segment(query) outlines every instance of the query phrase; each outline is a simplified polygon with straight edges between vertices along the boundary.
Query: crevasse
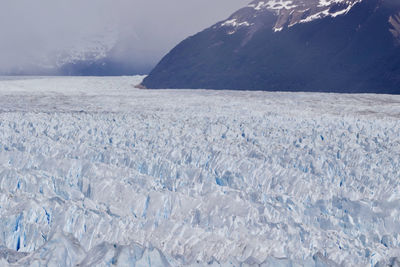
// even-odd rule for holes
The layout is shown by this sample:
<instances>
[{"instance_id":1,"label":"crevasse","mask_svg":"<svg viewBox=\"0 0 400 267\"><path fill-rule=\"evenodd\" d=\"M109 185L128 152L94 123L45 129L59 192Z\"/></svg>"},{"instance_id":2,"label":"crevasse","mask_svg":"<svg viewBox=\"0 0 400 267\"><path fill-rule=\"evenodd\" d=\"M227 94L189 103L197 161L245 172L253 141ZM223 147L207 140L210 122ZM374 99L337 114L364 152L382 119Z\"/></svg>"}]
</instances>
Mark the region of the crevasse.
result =
<instances>
[{"instance_id":1,"label":"crevasse","mask_svg":"<svg viewBox=\"0 0 400 267\"><path fill-rule=\"evenodd\" d=\"M0 81L1 106L0 121L0 264L5 265L48 266L164 266L203 265L240 266L252 265L277 266L360 266L380 264L394 264L399 261L400 228L400 186L399 179L400 124L398 120L400 98L391 96L284 93L173 90L161 91L145 91L131 88L140 77L117 78L52 78Z\"/></svg>"}]
</instances>

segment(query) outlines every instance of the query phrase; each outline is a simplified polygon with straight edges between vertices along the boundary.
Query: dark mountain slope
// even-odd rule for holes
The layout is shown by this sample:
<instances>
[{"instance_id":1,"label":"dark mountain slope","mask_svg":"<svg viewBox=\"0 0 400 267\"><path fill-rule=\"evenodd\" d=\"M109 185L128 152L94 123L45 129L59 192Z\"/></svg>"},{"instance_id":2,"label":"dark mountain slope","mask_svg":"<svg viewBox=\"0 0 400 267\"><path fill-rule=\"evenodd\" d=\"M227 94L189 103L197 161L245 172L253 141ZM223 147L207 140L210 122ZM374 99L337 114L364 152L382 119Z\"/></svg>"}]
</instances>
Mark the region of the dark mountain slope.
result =
<instances>
[{"instance_id":1,"label":"dark mountain slope","mask_svg":"<svg viewBox=\"0 0 400 267\"><path fill-rule=\"evenodd\" d=\"M347 1L347 5L334 3L324 11L320 2L307 2L309 9L305 11L303 6L299 5L291 10L284 8L277 11L269 8L257 9L261 2L257 1L236 13L229 19L185 40L164 57L142 84L148 88L186 88L231 89L280 91L306 91L356 93L400 93L400 0L364 0L351 2Z\"/></svg>"}]
</instances>

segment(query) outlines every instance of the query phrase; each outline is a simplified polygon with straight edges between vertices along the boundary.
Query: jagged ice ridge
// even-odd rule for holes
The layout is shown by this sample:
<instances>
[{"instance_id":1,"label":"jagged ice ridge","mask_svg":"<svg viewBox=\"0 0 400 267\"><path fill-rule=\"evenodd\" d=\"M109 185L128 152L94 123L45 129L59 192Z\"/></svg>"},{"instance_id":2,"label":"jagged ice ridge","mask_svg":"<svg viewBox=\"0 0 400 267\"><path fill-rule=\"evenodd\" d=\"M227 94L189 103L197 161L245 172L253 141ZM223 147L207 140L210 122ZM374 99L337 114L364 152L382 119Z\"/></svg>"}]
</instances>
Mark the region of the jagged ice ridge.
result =
<instances>
[{"instance_id":1,"label":"jagged ice ridge","mask_svg":"<svg viewBox=\"0 0 400 267\"><path fill-rule=\"evenodd\" d=\"M63 78L9 79L0 81L0 258L0 265L51 266L169 266L203 266L208 264L218 266L336 266L363 266L379 264L399 264L400 226L400 185L399 180L400 122L399 97L383 95L349 95L306 93L283 93L189 90L173 90L155 91L134 89L133 85L140 83L142 77L101 78Z\"/></svg>"}]
</instances>

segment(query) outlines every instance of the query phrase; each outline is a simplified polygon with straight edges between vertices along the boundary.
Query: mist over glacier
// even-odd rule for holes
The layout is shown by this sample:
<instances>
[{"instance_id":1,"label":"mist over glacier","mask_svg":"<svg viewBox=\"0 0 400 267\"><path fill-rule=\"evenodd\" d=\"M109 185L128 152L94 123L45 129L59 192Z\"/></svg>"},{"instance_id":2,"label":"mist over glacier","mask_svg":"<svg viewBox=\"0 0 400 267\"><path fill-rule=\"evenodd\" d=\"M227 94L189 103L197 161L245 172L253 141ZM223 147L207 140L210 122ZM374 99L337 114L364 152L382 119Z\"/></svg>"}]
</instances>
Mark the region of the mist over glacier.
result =
<instances>
[{"instance_id":1,"label":"mist over glacier","mask_svg":"<svg viewBox=\"0 0 400 267\"><path fill-rule=\"evenodd\" d=\"M374 266L378 264L398 264L400 255L400 185L399 181L400 121L400 97L384 95L360 95L301 93L284 93L190 90L139 90L132 86L141 83L142 77L96 78L92 77L15 78L0 79L0 264L24 266L188 266L246 266L259 264L265 266Z\"/></svg>"},{"instance_id":2,"label":"mist over glacier","mask_svg":"<svg viewBox=\"0 0 400 267\"><path fill-rule=\"evenodd\" d=\"M26 0L2 0L0 4L0 31L1 35L0 50L0 74L70 75L63 67L67 65L71 69L77 68L76 64L100 64L99 68L105 64L115 64L115 68L119 69L118 75L122 75L124 71L136 74L149 72L165 53L184 38L223 18L241 6L246 4L246 0L205 0L201 1L191 0L155 0L151 1L135 0L60 0L56 1L48 0L38 0L34 1ZM110 66L107 75L116 75ZM105 75L98 69L96 75Z\"/></svg>"}]
</instances>

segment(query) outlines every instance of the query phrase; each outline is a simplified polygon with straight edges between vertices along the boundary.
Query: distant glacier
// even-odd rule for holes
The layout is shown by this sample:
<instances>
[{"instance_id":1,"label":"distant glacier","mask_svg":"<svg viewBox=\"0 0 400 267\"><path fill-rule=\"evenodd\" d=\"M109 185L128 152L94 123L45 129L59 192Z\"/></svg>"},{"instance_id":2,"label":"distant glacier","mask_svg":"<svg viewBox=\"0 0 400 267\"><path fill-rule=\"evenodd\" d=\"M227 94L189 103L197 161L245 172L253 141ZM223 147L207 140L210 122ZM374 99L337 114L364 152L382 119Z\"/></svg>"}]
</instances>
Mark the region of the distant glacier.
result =
<instances>
[{"instance_id":1,"label":"distant glacier","mask_svg":"<svg viewBox=\"0 0 400 267\"><path fill-rule=\"evenodd\" d=\"M400 266L400 96L228 91L186 90L142 90L134 88L144 77L36 77L0 79L0 266L326 266Z\"/></svg>"}]
</instances>

